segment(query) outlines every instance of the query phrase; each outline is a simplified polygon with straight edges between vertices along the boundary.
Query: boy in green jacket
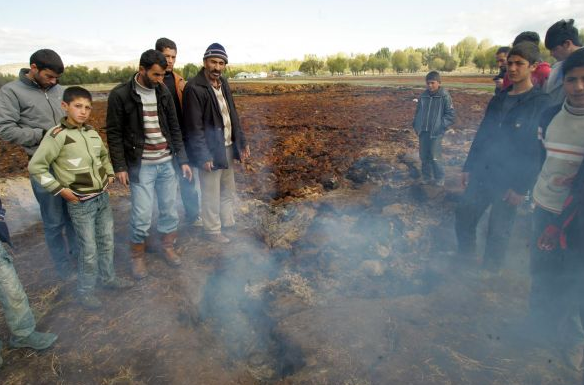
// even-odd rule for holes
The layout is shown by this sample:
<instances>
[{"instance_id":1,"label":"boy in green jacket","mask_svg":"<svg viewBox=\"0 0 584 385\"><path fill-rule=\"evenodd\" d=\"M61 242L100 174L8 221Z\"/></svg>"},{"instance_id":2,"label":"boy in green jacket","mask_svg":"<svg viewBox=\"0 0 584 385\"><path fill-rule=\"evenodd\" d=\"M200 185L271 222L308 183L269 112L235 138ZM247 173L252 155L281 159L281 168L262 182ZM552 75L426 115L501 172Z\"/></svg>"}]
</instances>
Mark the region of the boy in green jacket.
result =
<instances>
[{"instance_id":1,"label":"boy in green jacket","mask_svg":"<svg viewBox=\"0 0 584 385\"><path fill-rule=\"evenodd\" d=\"M93 294L98 274L103 287L113 289L125 289L133 286L133 282L115 276L113 264L114 241L113 230L113 217L107 190L108 184L114 182L114 174L107 150L98 133L90 126L85 124L90 114L92 106L91 94L85 89L80 87L71 87L65 90L61 106L67 116L62 119L59 125L48 130L39 147L30 161L28 169L31 176L37 180L43 188L55 195L60 195L66 200L69 213L80 244L80 251L78 259L78 299L82 306L88 309L97 309L102 306L101 301ZM53 169L53 175L48 171Z\"/></svg>"}]
</instances>

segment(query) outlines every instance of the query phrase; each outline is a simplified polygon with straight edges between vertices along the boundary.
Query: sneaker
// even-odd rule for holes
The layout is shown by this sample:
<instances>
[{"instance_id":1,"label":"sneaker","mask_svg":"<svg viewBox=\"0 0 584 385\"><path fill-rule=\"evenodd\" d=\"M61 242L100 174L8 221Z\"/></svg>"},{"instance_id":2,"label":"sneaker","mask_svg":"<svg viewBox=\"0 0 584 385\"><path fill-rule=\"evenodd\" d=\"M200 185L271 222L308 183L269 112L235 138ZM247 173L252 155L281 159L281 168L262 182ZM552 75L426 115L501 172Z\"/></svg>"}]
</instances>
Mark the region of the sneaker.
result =
<instances>
[{"instance_id":1,"label":"sneaker","mask_svg":"<svg viewBox=\"0 0 584 385\"><path fill-rule=\"evenodd\" d=\"M9 341L9 345L13 348L31 348L35 350L43 350L48 348L57 340L58 336L52 333L45 333L34 331L27 337L17 337L11 336Z\"/></svg>"},{"instance_id":2,"label":"sneaker","mask_svg":"<svg viewBox=\"0 0 584 385\"><path fill-rule=\"evenodd\" d=\"M85 295L80 295L78 298L78 302L80 303L82 307L88 310L96 310L101 308L102 307L102 303L95 295L91 294L83 294Z\"/></svg>"},{"instance_id":3,"label":"sneaker","mask_svg":"<svg viewBox=\"0 0 584 385\"><path fill-rule=\"evenodd\" d=\"M134 286L134 282L130 280L124 278L118 277L116 277L110 281L102 283L103 288L107 289L116 290L122 290L131 288Z\"/></svg>"},{"instance_id":4,"label":"sneaker","mask_svg":"<svg viewBox=\"0 0 584 385\"><path fill-rule=\"evenodd\" d=\"M436 180L435 185L439 187L443 187L445 184L445 180L443 179L438 179L440 180Z\"/></svg>"},{"instance_id":5,"label":"sneaker","mask_svg":"<svg viewBox=\"0 0 584 385\"><path fill-rule=\"evenodd\" d=\"M199 216L198 216L192 221L190 221L190 225L194 227L203 227L203 222L201 217Z\"/></svg>"},{"instance_id":6,"label":"sneaker","mask_svg":"<svg viewBox=\"0 0 584 385\"><path fill-rule=\"evenodd\" d=\"M221 244L225 244L230 243L230 239L226 237L220 233L208 233L204 235L206 239L211 242Z\"/></svg>"}]
</instances>

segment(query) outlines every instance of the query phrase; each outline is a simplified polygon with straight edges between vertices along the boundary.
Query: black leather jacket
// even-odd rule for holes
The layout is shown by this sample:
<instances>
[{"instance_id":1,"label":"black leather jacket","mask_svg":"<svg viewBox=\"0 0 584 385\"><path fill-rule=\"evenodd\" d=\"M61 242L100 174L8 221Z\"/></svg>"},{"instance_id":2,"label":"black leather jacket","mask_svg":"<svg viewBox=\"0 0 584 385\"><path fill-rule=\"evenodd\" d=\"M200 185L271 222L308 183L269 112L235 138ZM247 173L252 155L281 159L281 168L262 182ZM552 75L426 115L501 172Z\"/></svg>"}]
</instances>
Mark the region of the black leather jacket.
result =
<instances>
[{"instance_id":1,"label":"black leather jacket","mask_svg":"<svg viewBox=\"0 0 584 385\"><path fill-rule=\"evenodd\" d=\"M135 75L131 80L115 87L111 92L108 99L108 106L106 122L107 138L111 160L115 172L128 171L131 182L139 182L138 178L145 141L143 118L143 107L140 96L136 93ZM161 131L168 144L174 159L179 165L187 164L188 160L184 148L181 129L179 125L173 99L167 87L162 84L155 87L156 92L158 115Z\"/></svg>"}]
</instances>

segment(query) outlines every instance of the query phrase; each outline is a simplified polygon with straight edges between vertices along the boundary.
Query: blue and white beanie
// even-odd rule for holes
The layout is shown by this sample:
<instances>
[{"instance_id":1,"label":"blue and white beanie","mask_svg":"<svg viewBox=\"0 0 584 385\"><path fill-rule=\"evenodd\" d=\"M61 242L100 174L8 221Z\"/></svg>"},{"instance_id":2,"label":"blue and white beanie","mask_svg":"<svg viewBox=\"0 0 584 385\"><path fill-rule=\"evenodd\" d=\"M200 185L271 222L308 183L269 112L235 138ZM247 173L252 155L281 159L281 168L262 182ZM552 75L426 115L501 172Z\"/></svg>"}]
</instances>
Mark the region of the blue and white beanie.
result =
<instances>
[{"instance_id":1,"label":"blue and white beanie","mask_svg":"<svg viewBox=\"0 0 584 385\"><path fill-rule=\"evenodd\" d=\"M215 57L216 57L220 58L224 60L227 65L228 61L228 57L226 52L223 46L218 43L214 43L209 46L205 52L203 59L204 60L208 58Z\"/></svg>"}]
</instances>

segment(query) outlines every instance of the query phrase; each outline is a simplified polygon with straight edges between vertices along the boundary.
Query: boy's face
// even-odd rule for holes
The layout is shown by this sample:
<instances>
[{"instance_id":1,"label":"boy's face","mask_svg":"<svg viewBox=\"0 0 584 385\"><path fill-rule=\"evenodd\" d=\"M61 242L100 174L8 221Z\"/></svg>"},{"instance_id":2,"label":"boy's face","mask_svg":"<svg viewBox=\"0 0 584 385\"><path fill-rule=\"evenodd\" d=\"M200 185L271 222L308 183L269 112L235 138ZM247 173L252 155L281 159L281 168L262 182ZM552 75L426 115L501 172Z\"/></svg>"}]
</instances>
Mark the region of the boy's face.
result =
<instances>
[{"instance_id":1,"label":"boy's face","mask_svg":"<svg viewBox=\"0 0 584 385\"><path fill-rule=\"evenodd\" d=\"M426 83L428 91L432 93L436 92L440 87L441 82L434 80L427 80Z\"/></svg>"},{"instance_id":2,"label":"boy's face","mask_svg":"<svg viewBox=\"0 0 584 385\"><path fill-rule=\"evenodd\" d=\"M584 67L576 67L571 70L565 75L563 85L569 105L580 108L584 108Z\"/></svg>"},{"instance_id":3,"label":"boy's face","mask_svg":"<svg viewBox=\"0 0 584 385\"><path fill-rule=\"evenodd\" d=\"M175 61L176 61L177 51L174 49L168 48L164 48L162 52L162 53L165 57L167 62L166 72L172 72L174 67Z\"/></svg>"},{"instance_id":4,"label":"boy's face","mask_svg":"<svg viewBox=\"0 0 584 385\"><path fill-rule=\"evenodd\" d=\"M507 65L507 55L505 52L501 52L501 53L495 55L495 58L498 66L500 70L506 69Z\"/></svg>"},{"instance_id":5,"label":"boy's face","mask_svg":"<svg viewBox=\"0 0 584 385\"><path fill-rule=\"evenodd\" d=\"M92 107L91 101L85 98L77 98L68 103L62 101L61 108L66 112L67 116L67 121L72 124L77 126L81 126L86 122L90 115Z\"/></svg>"},{"instance_id":6,"label":"boy's face","mask_svg":"<svg viewBox=\"0 0 584 385\"><path fill-rule=\"evenodd\" d=\"M569 48L570 45L568 41L567 41L563 43L559 45L558 45L550 50L550 54L558 61L562 61L566 59L567 59L571 52Z\"/></svg>"},{"instance_id":7,"label":"boy's face","mask_svg":"<svg viewBox=\"0 0 584 385\"><path fill-rule=\"evenodd\" d=\"M516 55L512 55L507 58L507 71L509 78L512 83L519 83L524 81L530 78L532 72L536 69L536 64L530 64L527 60L520 56Z\"/></svg>"}]
</instances>

